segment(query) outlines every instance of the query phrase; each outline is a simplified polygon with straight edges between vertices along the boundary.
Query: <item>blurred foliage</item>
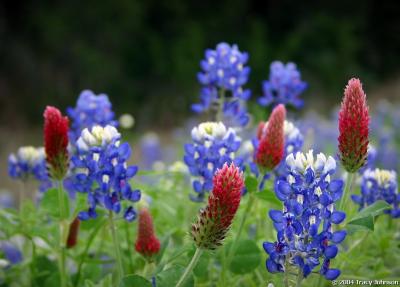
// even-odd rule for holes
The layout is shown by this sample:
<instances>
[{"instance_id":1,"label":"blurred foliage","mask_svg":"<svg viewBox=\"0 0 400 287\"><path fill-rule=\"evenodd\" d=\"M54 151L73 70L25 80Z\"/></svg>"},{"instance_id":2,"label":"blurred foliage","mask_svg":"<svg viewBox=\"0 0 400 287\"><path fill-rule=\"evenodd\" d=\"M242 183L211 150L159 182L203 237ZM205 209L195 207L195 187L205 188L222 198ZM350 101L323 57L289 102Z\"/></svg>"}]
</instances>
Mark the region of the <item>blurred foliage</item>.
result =
<instances>
[{"instance_id":1,"label":"blurred foliage","mask_svg":"<svg viewBox=\"0 0 400 287\"><path fill-rule=\"evenodd\" d=\"M82 89L89 88L97 93L104 92L109 95L118 113L127 112L134 114L141 125L175 124L190 114L190 104L197 99L199 86L196 81L196 74L205 49L214 47L220 41L238 44L241 50L249 52L252 71L249 85L253 90L253 100L261 93L260 81L268 77L270 62L276 59L296 61L311 87L306 96L326 105L337 102L347 78L357 75L370 83L381 81L398 71L398 53L400 46L400 27L398 15L398 4L394 1L335 1L331 3L312 1L303 3L290 1L187 1L181 0L159 1L152 0L144 1L1 1L0 9L0 121L5 122L28 122L36 124L41 122L41 112L46 104L56 105L62 108L74 104L77 96Z\"/></svg>"}]
</instances>

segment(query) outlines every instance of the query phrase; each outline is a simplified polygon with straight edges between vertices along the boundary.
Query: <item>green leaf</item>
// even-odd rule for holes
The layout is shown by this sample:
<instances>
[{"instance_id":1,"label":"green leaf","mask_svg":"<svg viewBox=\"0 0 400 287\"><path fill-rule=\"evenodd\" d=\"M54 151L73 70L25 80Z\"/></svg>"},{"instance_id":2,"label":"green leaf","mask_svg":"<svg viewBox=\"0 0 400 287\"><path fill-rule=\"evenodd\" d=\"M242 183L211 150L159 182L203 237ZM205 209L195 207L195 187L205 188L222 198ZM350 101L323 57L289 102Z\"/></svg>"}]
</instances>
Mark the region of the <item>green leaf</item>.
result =
<instances>
[{"instance_id":1,"label":"green leaf","mask_svg":"<svg viewBox=\"0 0 400 287\"><path fill-rule=\"evenodd\" d=\"M41 202L41 209L51 216L57 218L59 218L60 214L59 203L58 195L58 191L55 187L51 189L47 190L44 194L43 198ZM69 200L67 192L63 191L64 198L65 210L69 211Z\"/></svg>"},{"instance_id":2,"label":"green leaf","mask_svg":"<svg viewBox=\"0 0 400 287\"><path fill-rule=\"evenodd\" d=\"M96 284L89 280L85 280L85 287L113 287L112 276L111 274L108 274L105 278L98 283Z\"/></svg>"},{"instance_id":3,"label":"green leaf","mask_svg":"<svg viewBox=\"0 0 400 287\"><path fill-rule=\"evenodd\" d=\"M237 243L235 252L233 258L229 267L232 272L236 274L245 274L250 272L256 269L259 265L261 261L261 256L260 251L254 241L250 240L242 240Z\"/></svg>"},{"instance_id":4,"label":"green leaf","mask_svg":"<svg viewBox=\"0 0 400 287\"><path fill-rule=\"evenodd\" d=\"M356 226L354 230L350 230L353 232L357 231L359 229L367 229L372 231L374 230L374 226L373 217L371 216L365 216L367 217L358 218L354 219L347 223L350 225Z\"/></svg>"},{"instance_id":5,"label":"green leaf","mask_svg":"<svg viewBox=\"0 0 400 287\"><path fill-rule=\"evenodd\" d=\"M245 179L245 186L248 192L256 192L258 189L258 183L257 179L253 176L247 176Z\"/></svg>"},{"instance_id":6,"label":"green leaf","mask_svg":"<svg viewBox=\"0 0 400 287\"><path fill-rule=\"evenodd\" d=\"M124 277L123 277L119 285L119 287L151 287L152 285L149 281L142 277L138 275L128 275Z\"/></svg>"},{"instance_id":7,"label":"green leaf","mask_svg":"<svg viewBox=\"0 0 400 287\"><path fill-rule=\"evenodd\" d=\"M161 248L155 260L157 264L158 263L161 261L161 260L163 256L168 245L169 245L170 235L168 235L162 240L161 244Z\"/></svg>"},{"instance_id":8,"label":"green leaf","mask_svg":"<svg viewBox=\"0 0 400 287\"><path fill-rule=\"evenodd\" d=\"M256 192L254 195L258 198L265 201L269 202L279 207L283 206L282 205L282 202L276 197L275 193L271 190L264 189L264 190L260 192Z\"/></svg>"},{"instance_id":9,"label":"green leaf","mask_svg":"<svg viewBox=\"0 0 400 287\"><path fill-rule=\"evenodd\" d=\"M196 277L203 278L207 278L209 274L208 268L209 266L210 257L208 252L203 252L203 253L199 259L199 260L196 266L194 267L193 272Z\"/></svg>"},{"instance_id":10,"label":"green leaf","mask_svg":"<svg viewBox=\"0 0 400 287\"><path fill-rule=\"evenodd\" d=\"M156 277L157 287L166 287L175 286L178 282L182 274L184 273L185 269L184 267L177 265L170 268L159 273ZM187 287L191 287L194 286L194 280L192 274L190 274L183 285L183 286Z\"/></svg>"},{"instance_id":11,"label":"green leaf","mask_svg":"<svg viewBox=\"0 0 400 287\"><path fill-rule=\"evenodd\" d=\"M391 204L390 206L386 201L380 200L378 201L377 201L371 205L361 210L353 219L371 216L374 217L381 214L386 210L391 208Z\"/></svg>"},{"instance_id":12,"label":"green leaf","mask_svg":"<svg viewBox=\"0 0 400 287\"><path fill-rule=\"evenodd\" d=\"M381 214L386 210L391 208L391 207L387 202L380 200L378 201L377 201L373 204L367 207L362 210L351 219L348 223L348 225L353 225L366 229L373 231L374 229L374 217L375 217Z\"/></svg>"},{"instance_id":13,"label":"green leaf","mask_svg":"<svg viewBox=\"0 0 400 287\"><path fill-rule=\"evenodd\" d=\"M76 198L75 203L76 201L75 208L74 216L78 216L76 215L81 211L85 210L88 208L87 199L87 194L79 192L76 192Z\"/></svg>"}]
</instances>

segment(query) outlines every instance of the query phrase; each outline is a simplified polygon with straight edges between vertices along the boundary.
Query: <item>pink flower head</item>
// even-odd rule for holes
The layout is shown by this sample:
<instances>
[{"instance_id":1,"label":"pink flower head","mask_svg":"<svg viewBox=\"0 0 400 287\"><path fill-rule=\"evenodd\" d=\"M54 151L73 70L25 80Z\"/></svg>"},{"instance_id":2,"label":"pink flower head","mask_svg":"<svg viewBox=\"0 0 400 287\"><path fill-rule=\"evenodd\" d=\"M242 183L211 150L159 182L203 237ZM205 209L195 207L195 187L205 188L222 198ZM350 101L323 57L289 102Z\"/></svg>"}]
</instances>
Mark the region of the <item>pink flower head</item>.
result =
<instances>
[{"instance_id":1,"label":"pink flower head","mask_svg":"<svg viewBox=\"0 0 400 287\"><path fill-rule=\"evenodd\" d=\"M340 159L344 167L348 172L353 173L359 170L364 164L366 160L368 152L369 119L369 113L366 99L366 95L362 89L362 85L359 79L353 78L349 80L344 92L344 96L339 114L339 130L340 134L338 138L339 145Z\"/></svg>"},{"instance_id":2,"label":"pink flower head","mask_svg":"<svg viewBox=\"0 0 400 287\"><path fill-rule=\"evenodd\" d=\"M155 234L153 224L153 220L151 215L147 208L140 209L139 215L138 232L138 236L136 241L135 246L136 251L145 257L150 260L151 258L159 252L160 248L160 243L158 239Z\"/></svg>"},{"instance_id":3,"label":"pink flower head","mask_svg":"<svg viewBox=\"0 0 400 287\"><path fill-rule=\"evenodd\" d=\"M281 104L274 108L271 114L267 123L260 123L259 128L258 126L257 136L259 140L259 144L255 156L255 161L259 167L265 170L271 170L275 168L281 161L284 155L284 123L286 116L286 110L284 105Z\"/></svg>"},{"instance_id":4,"label":"pink flower head","mask_svg":"<svg viewBox=\"0 0 400 287\"><path fill-rule=\"evenodd\" d=\"M232 223L234 217L239 206L241 197L241 193L244 186L243 174L233 163L229 166L226 164L215 173L213 180L213 189L208 199L208 204L205 209L202 209L199 214L197 220L192 226L191 234L197 246L201 248L213 250L221 245Z\"/></svg>"},{"instance_id":5,"label":"pink flower head","mask_svg":"<svg viewBox=\"0 0 400 287\"><path fill-rule=\"evenodd\" d=\"M67 117L63 117L60 111L56 107L47 106L44 113L44 142L47 162L50 168L50 174L53 179L60 180L64 177L67 171L68 165L68 153L67 149L68 143L68 137L69 121Z\"/></svg>"}]
</instances>

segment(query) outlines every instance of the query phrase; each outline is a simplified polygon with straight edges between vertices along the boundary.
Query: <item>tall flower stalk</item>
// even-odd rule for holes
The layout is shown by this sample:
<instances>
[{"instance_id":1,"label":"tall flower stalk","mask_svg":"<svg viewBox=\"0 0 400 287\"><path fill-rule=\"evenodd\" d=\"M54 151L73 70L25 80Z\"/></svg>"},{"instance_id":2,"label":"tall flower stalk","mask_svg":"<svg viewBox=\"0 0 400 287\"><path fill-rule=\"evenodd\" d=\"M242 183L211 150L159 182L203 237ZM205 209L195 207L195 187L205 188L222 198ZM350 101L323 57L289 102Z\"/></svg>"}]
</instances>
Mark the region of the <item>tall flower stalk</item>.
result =
<instances>
[{"instance_id":1,"label":"tall flower stalk","mask_svg":"<svg viewBox=\"0 0 400 287\"><path fill-rule=\"evenodd\" d=\"M68 221L63 188L63 180L68 170L69 158L67 149L68 143L68 134L69 122L67 117L63 117L60 111L53 107L47 107L44 113L44 138L46 158L51 179L56 183L58 192L59 210L59 258L60 280L61 287L66 287L68 284L66 270L66 243L68 232Z\"/></svg>"},{"instance_id":2,"label":"tall flower stalk","mask_svg":"<svg viewBox=\"0 0 400 287\"><path fill-rule=\"evenodd\" d=\"M200 94L200 102L192 105L192 110L197 113L201 113L216 107L216 121L220 121L235 126L246 126L250 118L246 109L246 101L250 98L251 94L250 90L242 88L247 83L250 71L250 68L246 65L248 60L248 53L240 51L237 45L230 45L226 43L219 43L214 50L208 49L205 52L205 58L200 62L201 70L197 76L199 82L202 86Z\"/></svg>"},{"instance_id":3,"label":"tall flower stalk","mask_svg":"<svg viewBox=\"0 0 400 287\"><path fill-rule=\"evenodd\" d=\"M279 200L283 202L283 210L270 210L269 215L277 232L277 242L264 242L263 247L269 257L266 263L267 270L271 273L284 272L284 286L289 286L289 277L294 271L297 275L296 286L300 286L301 281L310 275L316 267L320 266L319 273L328 280L334 280L341 274L339 269L330 268L331 260L336 257L338 250L337 244L344 240L347 234L345 230L334 231L334 225L339 224L345 219L346 214L336 209L336 202L340 200L344 183L340 180L330 180L336 169L336 162L331 156L327 157L320 152L315 160L311 149L307 154L299 153L288 155L286 159L288 174L285 178L280 179L275 186L275 193Z\"/></svg>"},{"instance_id":4,"label":"tall flower stalk","mask_svg":"<svg viewBox=\"0 0 400 287\"><path fill-rule=\"evenodd\" d=\"M346 204L347 198L354 180L354 175L365 163L368 155L369 131L369 120L370 122L369 112L366 99L366 95L362 89L362 85L359 79L353 78L349 80L344 92L344 96L339 114L339 131L340 133L338 138L339 146L339 155L342 165L348 173L348 178L342 199L339 205L339 208L344 208Z\"/></svg>"},{"instance_id":5,"label":"tall flower stalk","mask_svg":"<svg viewBox=\"0 0 400 287\"><path fill-rule=\"evenodd\" d=\"M244 186L243 173L232 163L229 167L226 163L222 169L217 170L213 179L213 189L208 198L208 205L200 211L196 222L192 225L191 234L197 249L190 263L176 285L178 287L182 286L189 275L192 271L204 250L214 250L221 246L229 230L240 203L241 193Z\"/></svg>"},{"instance_id":6,"label":"tall flower stalk","mask_svg":"<svg viewBox=\"0 0 400 287\"><path fill-rule=\"evenodd\" d=\"M83 193L87 194L87 202L88 206L87 210L80 211L78 215L79 220L89 220L97 217L97 207L105 208L108 212L108 220L114 246L117 266L117 277L116 281L118 285L124 273L120 248L115 223L115 214L123 213L123 217L127 222L131 222L136 219L137 215L132 203L140 200L141 194L140 190L133 190L129 181L137 172L138 168L135 166L128 166L127 161L131 154L131 149L128 143L121 143L121 135L114 126L108 125L104 127L96 125L89 129L85 128L76 143L76 150L72 157L71 174L66 181L66 185L71 191ZM122 201L127 203L123 210Z\"/></svg>"},{"instance_id":7,"label":"tall flower stalk","mask_svg":"<svg viewBox=\"0 0 400 287\"><path fill-rule=\"evenodd\" d=\"M254 160L261 172L261 181L263 180L263 176L266 172L271 171L282 161L285 147L284 126L286 115L286 110L283 104L279 104L272 112L268 120L268 124L264 124L262 129L258 131L259 143L254 156ZM231 248L233 253L235 245L240 236L249 211L254 201L254 195L250 191L248 202L243 216L240 225L235 241ZM228 256L228 264L230 257L233 255ZM261 182L257 185L260 186Z\"/></svg>"}]
</instances>

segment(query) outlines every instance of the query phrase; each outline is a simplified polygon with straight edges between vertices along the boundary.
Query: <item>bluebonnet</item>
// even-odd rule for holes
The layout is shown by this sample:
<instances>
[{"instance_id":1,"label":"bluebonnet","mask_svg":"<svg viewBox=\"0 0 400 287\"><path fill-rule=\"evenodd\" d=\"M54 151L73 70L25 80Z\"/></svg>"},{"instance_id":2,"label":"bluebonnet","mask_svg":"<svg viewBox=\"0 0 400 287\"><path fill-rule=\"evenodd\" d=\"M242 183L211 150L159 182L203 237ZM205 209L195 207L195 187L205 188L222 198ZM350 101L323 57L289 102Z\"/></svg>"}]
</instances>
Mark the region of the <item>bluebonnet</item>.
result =
<instances>
[{"instance_id":1,"label":"bluebonnet","mask_svg":"<svg viewBox=\"0 0 400 287\"><path fill-rule=\"evenodd\" d=\"M96 125L104 126L108 125L117 126L118 122L114 118L114 113L112 110L112 106L107 95L103 94L96 95L90 90L83 90L79 96L75 108L67 107L67 114L71 121L69 134L70 142L75 142L80 137L81 133L84 128L91 128Z\"/></svg>"},{"instance_id":2,"label":"bluebonnet","mask_svg":"<svg viewBox=\"0 0 400 287\"><path fill-rule=\"evenodd\" d=\"M43 147L36 148L31 146L25 146L19 148L16 154L10 154L8 161L8 172L10 177L24 181L28 180L29 178L33 178L40 183L39 190L44 191L51 187L52 184L47 172L45 154Z\"/></svg>"},{"instance_id":3,"label":"bluebonnet","mask_svg":"<svg viewBox=\"0 0 400 287\"><path fill-rule=\"evenodd\" d=\"M400 155L396 146L400 143L400 116L399 107L391 103L385 101L381 101L377 104L377 108L372 118L371 116L371 127L370 129L373 141L375 144L377 153L375 167L398 170L400 166Z\"/></svg>"},{"instance_id":4,"label":"bluebonnet","mask_svg":"<svg viewBox=\"0 0 400 287\"><path fill-rule=\"evenodd\" d=\"M243 160L235 155L239 148L242 140L237 136L235 131L231 128L226 128L222 122L205 122L194 128L191 133L193 142L185 145L185 150L184 161L188 167L191 175L195 177L193 184L193 188L197 195L190 195L190 198L194 201L203 201L206 193L211 191L213 187L212 178L217 169L221 169L225 163L229 164L233 162L237 167L243 168Z\"/></svg>"},{"instance_id":5,"label":"bluebonnet","mask_svg":"<svg viewBox=\"0 0 400 287\"><path fill-rule=\"evenodd\" d=\"M343 180L330 180L336 169L336 162L330 155L327 159L324 154L319 153L315 161L312 149L306 155L300 152L288 155L286 159L288 174L286 178L280 179L275 187L276 196L283 202L283 210L270 210L269 215L272 220L277 231L277 242L264 242L263 247L269 255L266 265L269 272L274 273L287 271L287 268L300 268L304 277L308 276L317 266L321 264L319 273L329 280L335 280L340 274L340 270L330 268L330 262L336 255L338 251L337 244L344 240L347 231L333 231L333 224L339 224L345 219L345 213L335 210L335 202L341 198L343 190ZM322 257L322 265L320 262Z\"/></svg>"},{"instance_id":6,"label":"bluebonnet","mask_svg":"<svg viewBox=\"0 0 400 287\"><path fill-rule=\"evenodd\" d=\"M124 218L128 221L133 221L136 217L136 212L130 204L139 200L141 195L140 190L132 190L129 180L136 174L138 170L136 166L127 166L127 161L130 156L131 152L129 144L120 142L121 136L115 127L111 126L102 127L100 126L95 126L89 130L87 128L82 131L81 136L76 143L77 151L71 158L72 165L71 176L67 178L64 184L68 190L87 193L87 200L89 207L87 211L81 211L78 216L80 220L85 220L97 217L96 206L100 205L108 210L118 213L122 210L122 201L126 201L128 206L124 209Z\"/></svg>"},{"instance_id":7,"label":"bluebonnet","mask_svg":"<svg viewBox=\"0 0 400 287\"><path fill-rule=\"evenodd\" d=\"M352 195L352 200L360 206L360 210L372 204L378 200L383 200L393 206L393 208L384 212L390 214L394 218L400 217L400 194L398 193L397 176L395 171L391 170L384 170L378 168L374 169L366 169L363 174L361 181L361 195Z\"/></svg>"},{"instance_id":8,"label":"bluebonnet","mask_svg":"<svg viewBox=\"0 0 400 287\"><path fill-rule=\"evenodd\" d=\"M258 99L258 103L263 106L267 106L280 104L291 105L296 108L301 108L303 105L303 101L299 97L302 92L307 88L307 83L301 80L301 75L295 64L290 62L286 64L286 65L279 61L273 61L270 66L270 71L269 80L263 82L263 96Z\"/></svg>"},{"instance_id":9,"label":"bluebonnet","mask_svg":"<svg viewBox=\"0 0 400 287\"><path fill-rule=\"evenodd\" d=\"M157 134L155 133L148 133L144 135L140 141L141 156L141 160L143 167L147 169L151 169L152 168L154 163L158 161L162 160L162 152L159 138Z\"/></svg>"},{"instance_id":10,"label":"bluebonnet","mask_svg":"<svg viewBox=\"0 0 400 287\"><path fill-rule=\"evenodd\" d=\"M369 144L368 147L368 153L366 163L360 168L359 173L362 174L363 174L365 170L374 168L375 166L376 168L377 156L377 151L375 147L371 144Z\"/></svg>"},{"instance_id":11,"label":"bluebonnet","mask_svg":"<svg viewBox=\"0 0 400 287\"><path fill-rule=\"evenodd\" d=\"M199 113L209 110L214 104L221 105L225 119L230 122L244 127L249 121L249 116L246 111L245 102L250 98L251 94L250 90L242 88L247 83L250 71L250 67L246 66L248 59L248 54L240 51L236 45L231 46L226 43L219 43L215 50L207 49L205 53L205 58L200 63L202 71L198 73L197 77L199 82L203 86L200 93L200 103L192 104L192 110ZM225 95L226 91L230 93Z\"/></svg>"},{"instance_id":12,"label":"bluebonnet","mask_svg":"<svg viewBox=\"0 0 400 287\"><path fill-rule=\"evenodd\" d=\"M0 249L4 255L5 259L12 265L18 264L18 263L22 262L23 258L22 252L15 246L12 243L4 241L2 242L0 242Z\"/></svg>"}]
</instances>

